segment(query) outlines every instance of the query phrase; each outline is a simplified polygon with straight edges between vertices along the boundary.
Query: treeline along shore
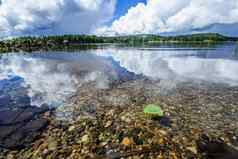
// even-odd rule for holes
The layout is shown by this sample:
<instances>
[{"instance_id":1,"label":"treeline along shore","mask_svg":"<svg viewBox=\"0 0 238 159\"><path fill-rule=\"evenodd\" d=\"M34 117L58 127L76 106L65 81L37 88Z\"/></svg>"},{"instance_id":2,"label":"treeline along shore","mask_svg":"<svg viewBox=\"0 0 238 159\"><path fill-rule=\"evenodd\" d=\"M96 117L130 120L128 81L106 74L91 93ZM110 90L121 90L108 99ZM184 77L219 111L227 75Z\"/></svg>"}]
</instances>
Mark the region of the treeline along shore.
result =
<instances>
[{"instance_id":1,"label":"treeline along shore","mask_svg":"<svg viewBox=\"0 0 238 159\"><path fill-rule=\"evenodd\" d=\"M12 52L27 51L27 52L43 50L58 50L70 48L69 49L77 48L77 46L84 46L87 44L114 44L137 45L149 45L172 44L183 44L196 45L213 44L227 42L233 42L238 41L238 37L229 37L214 33L205 33L201 34L184 35L178 36L170 36L148 35L139 35L117 36L112 36L108 37L89 35L65 35L53 36L23 37L14 38L2 40L0 42L0 53L8 52Z\"/></svg>"}]
</instances>

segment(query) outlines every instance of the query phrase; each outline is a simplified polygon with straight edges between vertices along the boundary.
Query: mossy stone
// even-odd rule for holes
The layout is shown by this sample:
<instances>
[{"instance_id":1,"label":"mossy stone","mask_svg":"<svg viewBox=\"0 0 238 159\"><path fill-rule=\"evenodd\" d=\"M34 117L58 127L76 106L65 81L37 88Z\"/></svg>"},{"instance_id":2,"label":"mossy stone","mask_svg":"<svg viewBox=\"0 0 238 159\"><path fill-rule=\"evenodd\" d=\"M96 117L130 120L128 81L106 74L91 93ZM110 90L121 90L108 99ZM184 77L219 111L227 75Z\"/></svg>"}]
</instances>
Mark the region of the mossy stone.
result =
<instances>
[{"instance_id":1,"label":"mossy stone","mask_svg":"<svg viewBox=\"0 0 238 159\"><path fill-rule=\"evenodd\" d=\"M144 113L147 115L151 116L152 117L163 117L164 115L164 114L160 106L153 104L148 104L150 105L145 105L144 109Z\"/></svg>"}]
</instances>

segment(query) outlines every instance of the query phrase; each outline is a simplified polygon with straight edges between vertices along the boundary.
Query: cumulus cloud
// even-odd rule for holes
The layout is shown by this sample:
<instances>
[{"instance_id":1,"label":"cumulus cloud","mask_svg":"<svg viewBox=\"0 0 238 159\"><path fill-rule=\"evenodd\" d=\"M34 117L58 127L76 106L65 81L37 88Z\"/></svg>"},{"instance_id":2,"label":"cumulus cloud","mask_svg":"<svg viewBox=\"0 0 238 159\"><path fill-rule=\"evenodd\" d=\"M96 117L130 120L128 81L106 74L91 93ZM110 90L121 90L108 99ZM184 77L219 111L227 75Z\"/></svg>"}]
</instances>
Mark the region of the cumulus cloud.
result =
<instances>
[{"instance_id":1,"label":"cumulus cloud","mask_svg":"<svg viewBox=\"0 0 238 159\"><path fill-rule=\"evenodd\" d=\"M32 34L53 34L76 33L88 33L96 27L110 19L114 12L116 3L116 0L20 0L22 1L14 0L0 0L0 36L10 36Z\"/></svg>"},{"instance_id":2,"label":"cumulus cloud","mask_svg":"<svg viewBox=\"0 0 238 159\"><path fill-rule=\"evenodd\" d=\"M219 32L238 36L236 29L238 26L238 0L170 0L149 0L145 3L138 3L135 7L131 7L125 15L114 21L108 26L106 26L113 16L115 11L117 0L20 0L0 0L0 37L8 36L51 34L83 34L91 33L111 35L122 34L120 35L150 33L156 34L202 32L203 31Z\"/></svg>"},{"instance_id":3,"label":"cumulus cloud","mask_svg":"<svg viewBox=\"0 0 238 159\"><path fill-rule=\"evenodd\" d=\"M199 30L200 33L203 29L223 31L218 29L213 25L233 25L233 24L237 26L238 22L238 0L198 0L147 0L147 4L140 3L136 6L129 9L127 14L114 21L111 26L107 26L98 28L96 32L100 34L130 34L153 33L184 33ZM229 28L223 29L228 30Z\"/></svg>"}]
</instances>

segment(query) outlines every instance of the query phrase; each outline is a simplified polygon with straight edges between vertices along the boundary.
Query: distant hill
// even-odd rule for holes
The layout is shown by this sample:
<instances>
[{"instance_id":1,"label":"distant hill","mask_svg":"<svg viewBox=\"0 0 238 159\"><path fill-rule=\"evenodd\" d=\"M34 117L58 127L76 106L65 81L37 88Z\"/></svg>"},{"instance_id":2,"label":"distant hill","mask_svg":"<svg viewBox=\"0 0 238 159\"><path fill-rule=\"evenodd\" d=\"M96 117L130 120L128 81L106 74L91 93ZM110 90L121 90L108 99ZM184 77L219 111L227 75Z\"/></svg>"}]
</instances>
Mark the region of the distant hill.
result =
<instances>
[{"instance_id":1,"label":"distant hill","mask_svg":"<svg viewBox=\"0 0 238 159\"><path fill-rule=\"evenodd\" d=\"M238 41L238 38L236 37L232 37L224 36L220 34L214 33L205 33L201 34L196 34L186 35L168 36L150 35L145 35L147 34L141 35L122 36L108 37L104 40L106 40L110 42L133 42L143 42L156 43L167 42L180 43L187 42L191 43L202 42L206 43L213 42L235 41Z\"/></svg>"}]
</instances>

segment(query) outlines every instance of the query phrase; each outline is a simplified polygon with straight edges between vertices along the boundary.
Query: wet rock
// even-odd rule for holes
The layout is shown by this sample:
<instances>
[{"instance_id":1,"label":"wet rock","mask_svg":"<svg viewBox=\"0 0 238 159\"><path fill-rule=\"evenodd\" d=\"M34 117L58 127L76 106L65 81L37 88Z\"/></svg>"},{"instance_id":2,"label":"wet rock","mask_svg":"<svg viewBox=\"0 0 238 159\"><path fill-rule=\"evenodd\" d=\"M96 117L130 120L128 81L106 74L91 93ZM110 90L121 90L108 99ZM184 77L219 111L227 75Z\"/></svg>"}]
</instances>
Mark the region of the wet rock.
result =
<instances>
[{"instance_id":1,"label":"wet rock","mask_svg":"<svg viewBox=\"0 0 238 159\"><path fill-rule=\"evenodd\" d=\"M47 111L47 109L45 108L31 107L25 107L27 108L12 109L14 110L9 109L9 110L0 111L1 116L0 117L0 147L6 148L9 149L16 149L25 147L31 144L31 143L36 137L40 135L41 131L47 126L48 122L46 119L40 117L39 115Z\"/></svg>"},{"instance_id":2,"label":"wet rock","mask_svg":"<svg viewBox=\"0 0 238 159\"><path fill-rule=\"evenodd\" d=\"M43 113L47 111L49 109L45 108L32 107L28 107L26 108L22 108L18 109L8 110L0 111L1 116L0 117L0 126L3 125L11 125L19 123L28 121L32 119L35 115Z\"/></svg>"},{"instance_id":3,"label":"wet rock","mask_svg":"<svg viewBox=\"0 0 238 159\"><path fill-rule=\"evenodd\" d=\"M3 107L8 106L11 101L11 97L8 95L2 95L4 96L0 96L0 108Z\"/></svg>"},{"instance_id":4,"label":"wet rock","mask_svg":"<svg viewBox=\"0 0 238 159\"><path fill-rule=\"evenodd\" d=\"M198 147L200 151L205 153L208 158L215 159L237 159L238 157L238 150L224 143L224 141L221 141L217 139L211 139L207 136L205 136L203 135L197 142Z\"/></svg>"},{"instance_id":5,"label":"wet rock","mask_svg":"<svg viewBox=\"0 0 238 159\"><path fill-rule=\"evenodd\" d=\"M195 147L187 147L187 150L191 151L192 153L197 154L198 152L197 153L197 148Z\"/></svg>"},{"instance_id":6,"label":"wet rock","mask_svg":"<svg viewBox=\"0 0 238 159\"><path fill-rule=\"evenodd\" d=\"M130 123L132 121L131 118L131 114L129 112L128 114L124 114L121 116L121 120L127 123Z\"/></svg>"},{"instance_id":7,"label":"wet rock","mask_svg":"<svg viewBox=\"0 0 238 159\"><path fill-rule=\"evenodd\" d=\"M34 106L29 106L25 108L25 111L31 112L36 115L39 114L40 114L44 113L48 111L52 111L54 109L50 109L47 105L44 105L40 107Z\"/></svg>"},{"instance_id":8,"label":"wet rock","mask_svg":"<svg viewBox=\"0 0 238 159\"><path fill-rule=\"evenodd\" d=\"M26 123L26 126L25 123L9 126L1 126L0 128L1 132L0 137L0 146L9 149L15 149L22 148L26 146L27 146L33 142L36 137L40 135L40 130L41 130L46 127L47 123L47 120L45 119L39 119Z\"/></svg>"},{"instance_id":9,"label":"wet rock","mask_svg":"<svg viewBox=\"0 0 238 159\"><path fill-rule=\"evenodd\" d=\"M30 105L31 101L30 97L28 96L15 96L14 101L17 105L19 107L23 107L27 105Z\"/></svg>"},{"instance_id":10,"label":"wet rock","mask_svg":"<svg viewBox=\"0 0 238 159\"><path fill-rule=\"evenodd\" d=\"M35 132L39 131L47 126L48 122L48 121L47 119L39 118L41 119L36 119L31 121L27 123L26 124L23 128L22 126L22 131L27 132Z\"/></svg>"},{"instance_id":11,"label":"wet rock","mask_svg":"<svg viewBox=\"0 0 238 159\"><path fill-rule=\"evenodd\" d=\"M158 133L164 136L166 136L168 133L164 130L158 130Z\"/></svg>"},{"instance_id":12,"label":"wet rock","mask_svg":"<svg viewBox=\"0 0 238 159\"><path fill-rule=\"evenodd\" d=\"M14 159L15 158L13 154L9 154L5 157L8 159Z\"/></svg>"},{"instance_id":13,"label":"wet rock","mask_svg":"<svg viewBox=\"0 0 238 159\"><path fill-rule=\"evenodd\" d=\"M82 135L81 142L87 144L90 140L89 136L88 135L84 135L83 137Z\"/></svg>"},{"instance_id":14,"label":"wet rock","mask_svg":"<svg viewBox=\"0 0 238 159\"><path fill-rule=\"evenodd\" d=\"M68 129L69 133L70 132L74 131L76 127L74 126L70 126Z\"/></svg>"},{"instance_id":15,"label":"wet rock","mask_svg":"<svg viewBox=\"0 0 238 159\"><path fill-rule=\"evenodd\" d=\"M51 137L50 137L47 142L48 144L48 150L53 151L55 151L57 149L58 143L56 139Z\"/></svg>"},{"instance_id":16,"label":"wet rock","mask_svg":"<svg viewBox=\"0 0 238 159\"><path fill-rule=\"evenodd\" d=\"M23 110L17 110L15 111L2 111L0 112L1 114L0 121L0 125L11 125L16 124L22 122L28 121L32 119L34 115L32 112L28 112Z\"/></svg>"},{"instance_id":17,"label":"wet rock","mask_svg":"<svg viewBox=\"0 0 238 159\"><path fill-rule=\"evenodd\" d=\"M111 126L112 125L112 121L108 121L105 126L105 128L107 128Z\"/></svg>"},{"instance_id":18,"label":"wet rock","mask_svg":"<svg viewBox=\"0 0 238 159\"><path fill-rule=\"evenodd\" d=\"M77 115L78 116L84 116L94 118L96 115L96 105L92 103L88 104L85 104L81 106L80 105L80 109ZM75 113L74 115L76 115Z\"/></svg>"},{"instance_id":19,"label":"wet rock","mask_svg":"<svg viewBox=\"0 0 238 159\"><path fill-rule=\"evenodd\" d=\"M172 122L171 122L170 118L169 118L165 116L163 117L161 117L160 120L160 124L167 127L171 127Z\"/></svg>"},{"instance_id":20,"label":"wet rock","mask_svg":"<svg viewBox=\"0 0 238 159\"><path fill-rule=\"evenodd\" d=\"M110 159L120 159L122 154L119 152L113 150L109 150L107 153L107 158Z\"/></svg>"}]
</instances>

